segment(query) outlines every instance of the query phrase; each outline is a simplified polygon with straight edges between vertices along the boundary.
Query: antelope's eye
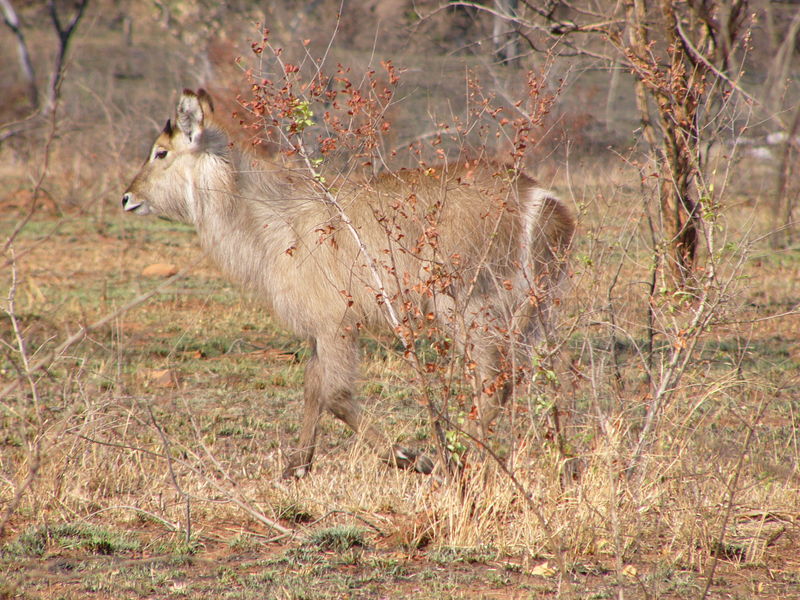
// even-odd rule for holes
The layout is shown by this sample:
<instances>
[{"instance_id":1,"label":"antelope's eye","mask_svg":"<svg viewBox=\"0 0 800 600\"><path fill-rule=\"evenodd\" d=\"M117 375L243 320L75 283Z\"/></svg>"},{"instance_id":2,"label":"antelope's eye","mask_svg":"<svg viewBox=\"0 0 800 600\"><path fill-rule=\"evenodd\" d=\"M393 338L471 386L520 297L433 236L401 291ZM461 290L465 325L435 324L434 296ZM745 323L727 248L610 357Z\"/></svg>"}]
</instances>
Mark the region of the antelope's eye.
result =
<instances>
[{"instance_id":1,"label":"antelope's eye","mask_svg":"<svg viewBox=\"0 0 800 600\"><path fill-rule=\"evenodd\" d=\"M167 155L167 150L161 149L160 149L155 152L155 155L154 155L156 159L164 159Z\"/></svg>"}]
</instances>

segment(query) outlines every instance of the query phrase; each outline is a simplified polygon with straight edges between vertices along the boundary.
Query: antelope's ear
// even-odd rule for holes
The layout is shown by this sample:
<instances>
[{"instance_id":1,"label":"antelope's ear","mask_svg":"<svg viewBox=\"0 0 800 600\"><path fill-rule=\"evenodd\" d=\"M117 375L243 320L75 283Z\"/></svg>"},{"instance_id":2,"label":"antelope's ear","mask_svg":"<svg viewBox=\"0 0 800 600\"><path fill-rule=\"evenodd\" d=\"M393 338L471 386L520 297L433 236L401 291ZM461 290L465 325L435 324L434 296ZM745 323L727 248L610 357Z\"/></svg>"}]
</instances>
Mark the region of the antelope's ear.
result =
<instances>
[{"instance_id":1,"label":"antelope's ear","mask_svg":"<svg viewBox=\"0 0 800 600\"><path fill-rule=\"evenodd\" d=\"M187 137L190 143L196 142L204 128L204 121L205 117L203 104L197 94L185 88L179 101L177 111L177 124L182 133Z\"/></svg>"},{"instance_id":2,"label":"antelope's ear","mask_svg":"<svg viewBox=\"0 0 800 600\"><path fill-rule=\"evenodd\" d=\"M213 100L210 94L204 89L200 88L197 92L197 96L200 103L203 108L204 112L207 117L214 112L214 105Z\"/></svg>"}]
</instances>

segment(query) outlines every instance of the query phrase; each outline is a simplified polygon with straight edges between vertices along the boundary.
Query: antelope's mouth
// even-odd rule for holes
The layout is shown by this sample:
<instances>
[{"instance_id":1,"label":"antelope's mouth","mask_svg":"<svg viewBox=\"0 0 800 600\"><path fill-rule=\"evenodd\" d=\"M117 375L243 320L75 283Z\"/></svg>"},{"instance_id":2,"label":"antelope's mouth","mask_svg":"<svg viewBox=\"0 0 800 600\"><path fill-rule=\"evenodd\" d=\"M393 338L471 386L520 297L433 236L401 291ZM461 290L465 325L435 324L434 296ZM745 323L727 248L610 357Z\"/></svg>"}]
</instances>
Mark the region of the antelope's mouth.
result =
<instances>
[{"instance_id":1,"label":"antelope's mouth","mask_svg":"<svg viewBox=\"0 0 800 600\"><path fill-rule=\"evenodd\" d=\"M124 211L129 212L134 212L138 209L143 206L144 202L137 201L131 193L124 193L122 200L122 207ZM146 210L141 212L141 214L145 214Z\"/></svg>"},{"instance_id":2,"label":"antelope's mouth","mask_svg":"<svg viewBox=\"0 0 800 600\"><path fill-rule=\"evenodd\" d=\"M123 207L126 212L133 212L137 210L142 204L143 203L130 203L132 204L127 204Z\"/></svg>"}]
</instances>

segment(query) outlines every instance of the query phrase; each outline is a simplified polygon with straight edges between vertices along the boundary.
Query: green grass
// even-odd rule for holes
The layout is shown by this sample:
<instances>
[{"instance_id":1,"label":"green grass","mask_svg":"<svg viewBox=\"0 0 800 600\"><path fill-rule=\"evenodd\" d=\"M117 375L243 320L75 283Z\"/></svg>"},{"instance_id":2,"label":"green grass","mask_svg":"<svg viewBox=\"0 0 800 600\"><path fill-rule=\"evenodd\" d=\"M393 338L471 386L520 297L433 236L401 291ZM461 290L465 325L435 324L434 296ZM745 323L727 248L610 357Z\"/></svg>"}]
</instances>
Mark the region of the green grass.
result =
<instances>
[{"instance_id":1,"label":"green grass","mask_svg":"<svg viewBox=\"0 0 800 600\"><path fill-rule=\"evenodd\" d=\"M365 532L363 528L352 526L336 526L328 528L314 531L308 544L324 550L330 550L341 553L356 547L363 547L366 545Z\"/></svg>"},{"instance_id":2,"label":"green grass","mask_svg":"<svg viewBox=\"0 0 800 600\"><path fill-rule=\"evenodd\" d=\"M63 524L50 527L46 526L30 528L18 536L15 541L5 545L2 550L3 555L25 557L41 557L47 554L63 551L78 551L92 554L111 555L134 552L140 549L140 543L123 532L116 532L104 527L75 524Z\"/></svg>"},{"instance_id":3,"label":"green grass","mask_svg":"<svg viewBox=\"0 0 800 600\"><path fill-rule=\"evenodd\" d=\"M482 546L484 547L469 548L445 547L435 550L430 557L433 562L444 565L458 563L486 563L495 561L499 559L500 555L496 549L489 546Z\"/></svg>"}]
</instances>

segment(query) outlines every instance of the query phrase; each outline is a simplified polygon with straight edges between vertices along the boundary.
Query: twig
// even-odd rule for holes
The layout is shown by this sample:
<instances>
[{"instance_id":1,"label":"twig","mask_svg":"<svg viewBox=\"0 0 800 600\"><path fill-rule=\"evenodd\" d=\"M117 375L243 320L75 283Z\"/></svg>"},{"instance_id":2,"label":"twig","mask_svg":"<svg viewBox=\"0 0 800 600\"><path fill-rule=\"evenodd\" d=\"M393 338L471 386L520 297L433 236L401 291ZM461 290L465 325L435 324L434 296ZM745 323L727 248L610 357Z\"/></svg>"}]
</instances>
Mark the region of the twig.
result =
<instances>
[{"instance_id":1,"label":"twig","mask_svg":"<svg viewBox=\"0 0 800 600\"><path fill-rule=\"evenodd\" d=\"M173 531L179 531L180 527L179 525L166 520L163 518L149 511L134 506L126 505L117 505L99 509L81 517L80 520L87 521L93 517L104 512L116 510L129 510L146 516L164 525Z\"/></svg>"},{"instance_id":2,"label":"twig","mask_svg":"<svg viewBox=\"0 0 800 600\"><path fill-rule=\"evenodd\" d=\"M143 303L169 286L176 281L184 277L189 270L199 260L184 268L149 291L141 294L128 302L118 309L108 314L89 325L82 326L78 331L70 336L54 349L43 356L29 367L31 373L47 368L60 358L68 348L85 339L88 334L101 328L118 318L122 315ZM5 397L19 386L20 382L18 378L4 387L0 392L0 399Z\"/></svg>"},{"instance_id":3,"label":"twig","mask_svg":"<svg viewBox=\"0 0 800 600\"><path fill-rule=\"evenodd\" d=\"M3 12L3 21L16 37L20 64L28 86L28 94L31 107L34 111L37 109L38 101L38 89L36 83L35 72L26 40L20 24L19 18L10 0L0 0L0 8Z\"/></svg>"},{"instance_id":4,"label":"twig","mask_svg":"<svg viewBox=\"0 0 800 600\"><path fill-rule=\"evenodd\" d=\"M408 341L400 333L400 321L387 293L377 266L377 261L372 255L347 214L329 188L323 181L321 176L311 162L310 155L303 143L300 129L295 137L297 150L312 178L323 194L325 203L334 208L351 235L360 251L366 259L367 265L373 278L373 284L379 295L378 302L384 306L387 318L394 331L398 333L401 342L406 350L410 349ZM279 53L270 45L274 55L283 72L287 72L286 66Z\"/></svg>"},{"instance_id":5,"label":"twig","mask_svg":"<svg viewBox=\"0 0 800 600\"><path fill-rule=\"evenodd\" d=\"M770 401L766 395L762 400L753 423L748 423L746 437L739 456L735 470L728 483L728 495L725 507L725 511L718 538L715 542L717 551L713 553L713 557L706 574L706 582L699 600L705 600L709 593L720 557L722 545L725 538L727 527L732 515L735 503L735 497L738 490L738 483L745 463L749 457L749 449L754 436L756 427L763 416Z\"/></svg>"},{"instance_id":6,"label":"twig","mask_svg":"<svg viewBox=\"0 0 800 600\"><path fill-rule=\"evenodd\" d=\"M288 536L296 536L294 531L283 527L275 521L268 518L258 511L250 506L248 501L231 498L238 506L257 518L260 521L281 534L268 540L272 542L281 540ZM189 410L189 417L198 440L207 458L211 461L218 472L231 486L231 493L238 485L237 481L232 477L227 472L202 439L199 428L196 423L193 414ZM203 464L202 458L192 452L192 454L199 463ZM216 485L217 489L222 489L220 485ZM282 486L275 486L280 489Z\"/></svg>"},{"instance_id":7,"label":"twig","mask_svg":"<svg viewBox=\"0 0 800 600\"><path fill-rule=\"evenodd\" d=\"M41 428L41 409L36 381L34 380L26 345L16 314L15 299L18 282L18 275L12 251L12 280L7 299L7 304L5 311L11 322L19 354L22 361L23 375L29 386L36 416ZM7 506L0 523L0 538L2 538L6 527L11 517L21 502L26 490L32 485L41 465L43 436L36 435L28 452L29 457L28 472L27 476L15 492L14 496Z\"/></svg>"},{"instance_id":8,"label":"twig","mask_svg":"<svg viewBox=\"0 0 800 600\"><path fill-rule=\"evenodd\" d=\"M250 507L247 503L232 495L231 490L226 489L213 478L206 475L199 469L186 461L175 457L169 457L161 453L126 444L97 439L80 434L74 434L78 437L92 443L133 451L157 458L167 460L186 468L202 478L219 492L224 495L226 500L242 509L254 518L269 528L279 532L278 536L269 539L272 541L276 541L290 537L301 537L294 531L283 526ZM195 495L190 495L194 498L199 498Z\"/></svg>"},{"instance_id":9,"label":"twig","mask_svg":"<svg viewBox=\"0 0 800 600\"><path fill-rule=\"evenodd\" d=\"M712 302L710 295L710 290L714 281L713 277L708 276L696 308L694 317L690 323L685 329L686 339L679 334L678 339L673 347L672 355L661 378L652 400L648 408L644 423L634 450L628 463L627 469L629 476L635 472L646 449L651 443L650 435L652 430L658 422L658 416L680 380L686 366L693 355L701 334L705 331L713 315L718 302Z\"/></svg>"},{"instance_id":10,"label":"twig","mask_svg":"<svg viewBox=\"0 0 800 600\"><path fill-rule=\"evenodd\" d=\"M55 0L48 0L47 7L52 22L58 36L59 43L54 65L49 84L47 102L44 108L45 114L54 108L60 95L60 90L63 79L65 57L74 31L82 17L89 0L76 0L75 5L75 13L64 28L59 17Z\"/></svg>"},{"instance_id":11,"label":"twig","mask_svg":"<svg viewBox=\"0 0 800 600\"><path fill-rule=\"evenodd\" d=\"M164 456L166 457L168 469L172 482L179 494L184 499L186 507L185 514L186 519L185 532L185 542L188 546L191 542L191 496L185 492L181 486L173 467L173 462L171 454L169 441L157 421L150 405L147 405L147 411L150 416L152 424L156 429L164 447Z\"/></svg>"},{"instance_id":12,"label":"twig","mask_svg":"<svg viewBox=\"0 0 800 600\"><path fill-rule=\"evenodd\" d=\"M692 43L684 31L681 25L680 19L676 19L675 23L678 34L685 49L694 61L700 62L716 76L724 81L734 90L740 93L749 101L756 105L763 106L763 103L743 89L737 82L733 80L712 64ZM780 120L775 116L776 120Z\"/></svg>"},{"instance_id":13,"label":"twig","mask_svg":"<svg viewBox=\"0 0 800 600\"><path fill-rule=\"evenodd\" d=\"M47 175L48 171L51 153L51 146L55 138L57 126L56 119L57 105L53 107L50 116L50 127L47 138L44 145L43 152L42 167L34 187L28 211L25 215L15 226L11 233L7 238L3 247L3 253L6 253L11 247L14 241L21 231L28 223L34 215L37 207L37 199L44 180Z\"/></svg>"}]
</instances>

